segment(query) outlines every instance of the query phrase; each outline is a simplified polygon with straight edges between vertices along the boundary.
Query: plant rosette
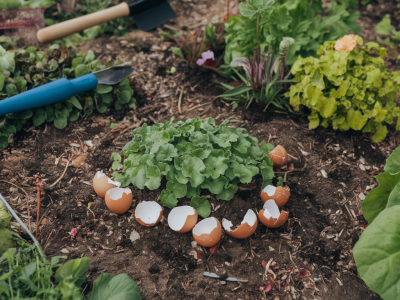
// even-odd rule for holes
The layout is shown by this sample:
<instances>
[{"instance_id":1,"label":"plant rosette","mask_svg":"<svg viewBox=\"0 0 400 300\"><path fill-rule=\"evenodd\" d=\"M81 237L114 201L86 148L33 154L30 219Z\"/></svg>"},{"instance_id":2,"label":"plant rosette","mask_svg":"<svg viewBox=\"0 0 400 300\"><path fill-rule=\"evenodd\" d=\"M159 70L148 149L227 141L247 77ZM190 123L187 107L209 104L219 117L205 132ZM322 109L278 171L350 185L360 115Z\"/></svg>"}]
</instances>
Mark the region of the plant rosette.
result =
<instances>
[{"instance_id":1,"label":"plant rosette","mask_svg":"<svg viewBox=\"0 0 400 300\"><path fill-rule=\"evenodd\" d=\"M274 176L273 163L267 154L273 150L274 146L263 141L260 146L257 138L250 136L246 129L227 126L229 119L225 120L220 126L216 126L213 118L204 119L196 118L184 122L180 121L175 123L171 121L150 126L144 125L133 132L132 141L125 145L120 154L115 153L111 156L114 161L112 168L116 170L123 166L123 170L113 173L114 179L124 187L132 184L140 189L147 188L151 190L158 189L161 185L161 180L165 176L167 180L166 189L162 190L160 197L162 205L171 208L176 207L179 198L186 197L191 199L191 206L195 208L198 214L205 218L209 216L211 209L210 204L206 197L199 197L202 191L207 190L221 200L231 200L241 183L247 184L251 182L256 175L263 175L263 187L271 183Z\"/></svg>"},{"instance_id":2,"label":"plant rosette","mask_svg":"<svg viewBox=\"0 0 400 300\"><path fill-rule=\"evenodd\" d=\"M400 108L396 105L395 96L400 84L400 72L387 72L383 59L386 55L386 50L376 43L370 42L362 46L363 42L361 37L349 35L335 42L325 42L318 51L319 58L309 57L305 58L299 57L293 66L291 72L294 76L294 81L298 84L292 85L286 96L290 97L290 104L298 111L303 105L311 110L309 117L309 128L313 129L321 126L326 128L330 126L334 129L344 131L351 129L356 130L361 130L365 133L373 133L372 142L382 141L386 136L388 131L385 123L390 125L394 123L394 119L400 115ZM397 120L396 130L400 130L400 119Z\"/></svg>"}]
</instances>

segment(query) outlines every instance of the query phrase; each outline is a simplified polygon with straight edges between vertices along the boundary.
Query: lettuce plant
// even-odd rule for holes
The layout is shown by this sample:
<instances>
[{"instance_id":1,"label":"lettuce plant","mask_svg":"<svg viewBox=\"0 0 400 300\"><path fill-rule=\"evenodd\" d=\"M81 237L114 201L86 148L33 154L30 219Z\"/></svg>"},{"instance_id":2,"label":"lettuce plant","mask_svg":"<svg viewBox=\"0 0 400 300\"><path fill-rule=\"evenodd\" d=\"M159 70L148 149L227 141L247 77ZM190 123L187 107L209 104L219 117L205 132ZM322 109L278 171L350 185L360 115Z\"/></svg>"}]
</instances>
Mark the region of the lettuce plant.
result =
<instances>
[{"instance_id":1,"label":"lettuce plant","mask_svg":"<svg viewBox=\"0 0 400 300\"><path fill-rule=\"evenodd\" d=\"M377 40L378 40L379 43L387 45L391 47L392 48L396 48L396 47L400 42L400 31L397 31L393 25L391 23L391 19L389 14L385 15L381 22L378 23L376 27L376 32L381 35L384 35L385 37L384 39L378 36Z\"/></svg>"},{"instance_id":2,"label":"lettuce plant","mask_svg":"<svg viewBox=\"0 0 400 300\"><path fill-rule=\"evenodd\" d=\"M295 76L294 81L298 83L291 86L290 91L287 95L290 99L290 104L298 111L302 105L308 107L311 111L309 118L309 128L313 129L319 126L328 127L328 126L345 131L350 129L361 130L366 133L375 132L372 138L373 143L381 141L387 136L387 128L385 124L393 124L394 118L400 116L400 108L396 106L395 96L400 84L400 72L389 73L386 70L383 58L386 54L386 50L375 43L370 42L362 46L363 42L361 38L355 36L356 42L352 51L339 51L335 50L335 42L325 42L318 51L319 58L310 57L304 58L299 57L290 72ZM398 119L396 129L400 130L400 121Z\"/></svg>"},{"instance_id":3,"label":"lettuce plant","mask_svg":"<svg viewBox=\"0 0 400 300\"><path fill-rule=\"evenodd\" d=\"M122 158L117 152L112 155L114 162L112 168L115 170L123 167L122 171L112 173L115 180L121 182L123 187L132 184L140 189L146 187L151 190L158 189L164 176L168 181L165 189L161 192L160 199L162 204L167 207L172 208L176 206L180 197L192 198L191 205L195 207L200 215L206 218L210 212L202 213L209 204L205 197L198 197L203 190L207 190L211 193L217 195L217 199L231 200L236 192L240 183L250 183L255 175L261 174L264 180L263 186L270 184L274 176L272 162L268 156L268 152L272 151L274 146L263 141L259 147L257 138L250 136L246 129L227 126L228 118L219 126L215 126L215 121L211 118L203 119L197 118L181 122L174 123L171 121L150 126L144 125L133 132L132 140L124 146L121 152L124 158L122 166Z\"/></svg>"},{"instance_id":4,"label":"lettuce plant","mask_svg":"<svg viewBox=\"0 0 400 300\"><path fill-rule=\"evenodd\" d=\"M50 49L43 51L39 51L34 47L29 47L25 50L5 51L0 45L0 101L28 90L63 77L71 79L96 71L100 70L118 63L118 61L104 65L96 59L92 51L78 53L73 49L69 50L63 47L59 49L57 44ZM92 114L94 110L103 114L112 104L114 99L114 107L118 110L131 107L135 104L135 100L132 96L133 92L129 85L129 79L127 78L118 84L113 86L100 85L94 90L76 95L65 101L34 109L18 112L4 116L0 116L0 149L7 146L9 137L22 129L22 125L31 121L35 127L47 122L53 122L58 129L66 128L68 121L75 121L80 118L84 118Z\"/></svg>"},{"instance_id":5,"label":"lettuce plant","mask_svg":"<svg viewBox=\"0 0 400 300\"><path fill-rule=\"evenodd\" d=\"M361 277L372 290L377 293L385 300L400 299L400 293L399 287L400 279L400 274L398 270L400 262L400 153L400 146L388 158L384 169L385 173L379 174L377 178L379 182L379 187L372 190L362 203L362 212L370 224L362 234L355 246L353 252L358 271Z\"/></svg>"}]
</instances>

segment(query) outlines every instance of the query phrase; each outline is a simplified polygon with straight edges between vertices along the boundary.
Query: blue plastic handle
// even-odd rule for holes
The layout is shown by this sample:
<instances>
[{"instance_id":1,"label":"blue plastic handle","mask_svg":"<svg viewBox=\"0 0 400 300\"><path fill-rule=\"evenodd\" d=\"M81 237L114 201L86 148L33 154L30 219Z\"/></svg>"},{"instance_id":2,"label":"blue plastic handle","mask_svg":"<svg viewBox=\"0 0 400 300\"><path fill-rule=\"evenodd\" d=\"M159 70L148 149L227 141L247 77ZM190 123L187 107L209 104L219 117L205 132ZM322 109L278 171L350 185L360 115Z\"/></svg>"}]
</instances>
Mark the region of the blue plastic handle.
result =
<instances>
[{"instance_id":1,"label":"blue plastic handle","mask_svg":"<svg viewBox=\"0 0 400 300\"><path fill-rule=\"evenodd\" d=\"M39 107L59 102L67 99L76 94L91 90L97 87L98 83L96 76L91 73L71 80L63 78L32 89L4 100L0 100L0 116L15 112Z\"/></svg>"}]
</instances>

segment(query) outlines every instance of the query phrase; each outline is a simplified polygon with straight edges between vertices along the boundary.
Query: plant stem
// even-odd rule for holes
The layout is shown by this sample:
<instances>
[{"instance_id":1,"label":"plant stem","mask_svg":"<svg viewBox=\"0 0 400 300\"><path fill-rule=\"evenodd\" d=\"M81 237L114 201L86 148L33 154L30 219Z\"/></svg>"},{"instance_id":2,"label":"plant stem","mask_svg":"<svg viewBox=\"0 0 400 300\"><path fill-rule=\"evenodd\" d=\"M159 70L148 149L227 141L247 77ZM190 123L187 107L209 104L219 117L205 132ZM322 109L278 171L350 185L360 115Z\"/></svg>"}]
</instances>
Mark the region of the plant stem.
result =
<instances>
[{"instance_id":1,"label":"plant stem","mask_svg":"<svg viewBox=\"0 0 400 300\"><path fill-rule=\"evenodd\" d=\"M270 104L269 102L264 109L263 112L265 112Z\"/></svg>"},{"instance_id":2,"label":"plant stem","mask_svg":"<svg viewBox=\"0 0 400 300\"><path fill-rule=\"evenodd\" d=\"M259 20L259 16L257 17L256 30L256 36L258 40L258 34Z\"/></svg>"},{"instance_id":3,"label":"plant stem","mask_svg":"<svg viewBox=\"0 0 400 300\"><path fill-rule=\"evenodd\" d=\"M254 97L252 97L249 102L247 106L246 107L247 110L248 108L252 102L252 101Z\"/></svg>"},{"instance_id":4,"label":"plant stem","mask_svg":"<svg viewBox=\"0 0 400 300\"><path fill-rule=\"evenodd\" d=\"M40 191L40 187L38 185L37 187L38 200L37 213L37 217L36 226L35 237L37 240L37 235L39 227L40 208L41 195Z\"/></svg>"}]
</instances>

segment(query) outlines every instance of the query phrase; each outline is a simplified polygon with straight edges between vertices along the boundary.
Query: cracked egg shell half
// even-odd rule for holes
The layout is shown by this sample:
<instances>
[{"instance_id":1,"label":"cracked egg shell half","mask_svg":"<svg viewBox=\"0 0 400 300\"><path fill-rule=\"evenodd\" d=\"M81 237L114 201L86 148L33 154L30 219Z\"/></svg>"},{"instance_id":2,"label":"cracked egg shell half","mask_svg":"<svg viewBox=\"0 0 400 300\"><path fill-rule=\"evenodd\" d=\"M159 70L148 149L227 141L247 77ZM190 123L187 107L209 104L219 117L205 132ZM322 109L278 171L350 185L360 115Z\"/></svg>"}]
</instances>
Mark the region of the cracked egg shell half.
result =
<instances>
[{"instance_id":1,"label":"cracked egg shell half","mask_svg":"<svg viewBox=\"0 0 400 300\"><path fill-rule=\"evenodd\" d=\"M196 224L198 219L198 215L196 211L193 207L189 206L179 206L174 208L173 208L170 212L168 216L168 224L171 229L175 231L180 233L184 233L188 232L193 229Z\"/></svg>"},{"instance_id":2,"label":"cracked egg shell half","mask_svg":"<svg viewBox=\"0 0 400 300\"><path fill-rule=\"evenodd\" d=\"M161 219L163 214L163 207L158 204L157 202L153 201L143 201L137 205L135 212L135 217L139 224L143 225L148 227L156 225Z\"/></svg>"},{"instance_id":3,"label":"cracked egg shell half","mask_svg":"<svg viewBox=\"0 0 400 300\"><path fill-rule=\"evenodd\" d=\"M282 187L281 186L277 187L271 185L267 185L260 193L261 199L264 203L269 200L271 200L271 199L275 201L278 207L282 207L283 206L287 203L290 196L290 189L288 186Z\"/></svg>"},{"instance_id":4,"label":"cracked egg shell half","mask_svg":"<svg viewBox=\"0 0 400 300\"><path fill-rule=\"evenodd\" d=\"M130 189L128 188L122 188L116 187L108 190L105 195L105 202L110 211L111 211L117 214L122 214L124 213L131 207L133 199L132 193Z\"/></svg>"},{"instance_id":5,"label":"cracked egg shell half","mask_svg":"<svg viewBox=\"0 0 400 300\"><path fill-rule=\"evenodd\" d=\"M201 246L207 247L211 247L217 244L221 237L222 233L221 224L215 217L210 217L203 220L196 224L192 231L193 236L196 242Z\"/></svg>"},{"instance_id":6,"label":"cracked egg shell half","mask_svg":"<svg viewBox=\"0 0 400 300\"><path fill-rule=\"evenodd\" d=\"M279 145L273 149L268 155L273 162L273 166L274 168L278 168L283 166L287 164L288 159L288 155L286 150L285 149L285 148L280 145Z\"/></svg>"},{"instance_id":7,"label":"cracked egg shell half","mask_svg":"<svg viewBox=\"0 0 400 300\"><path fill-rule=\"evenodd\" d=\"M264 206L262 210L258 213L258 217L259 221L267 227L272 228L276 228L282 226L286 221L288 219L289 213L285 211L280 212L278 207L274 200L267 200L264 204Z\"/></svg>"},{"instance_id":8,"label":"cracked egg shell half","mask_svg":"<svg viewBox=\"0 0 400 300\"><path fill-rule=\"evenodd\" d=\"M223 227L227 233L229 235L237 239L243 239L247 238L253 234L257 228L258 223L256 214L255 214L253 210L249 209L243 219L243 220L239 226L235 227L232 223L232 222L224 218L222 222Z\"/></svg>"},{"instance_id":9,"label":"cracked egg shell half","mask_svg":"<svg viewBox=\"0 0 400 300\"><path fill-rule=\"evenodd\" d=\"M101 198L105 198L105 195L108 190L116 187L120 187L121 183L112 181L103 171L97 171L93 179L93 187L97 195L101 197Z\"/></svg>"}]
</instances>

